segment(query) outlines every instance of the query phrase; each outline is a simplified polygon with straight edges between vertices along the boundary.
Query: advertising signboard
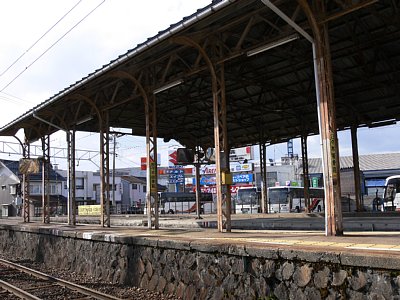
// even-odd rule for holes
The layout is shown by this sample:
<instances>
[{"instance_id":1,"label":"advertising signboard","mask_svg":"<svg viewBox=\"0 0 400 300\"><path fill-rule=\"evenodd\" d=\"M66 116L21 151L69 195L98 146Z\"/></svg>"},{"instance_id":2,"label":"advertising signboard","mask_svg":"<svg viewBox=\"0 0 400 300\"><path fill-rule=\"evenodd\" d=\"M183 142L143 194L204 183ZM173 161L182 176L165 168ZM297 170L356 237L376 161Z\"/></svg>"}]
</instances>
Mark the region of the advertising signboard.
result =
<instances>
[{"instance_id":1,"label":"advertising signboard","mask_svg":"<svg viewBox=\"0 0 400 300\"><path fill-rule=\"evenodd\" d=\"M232 176L233 182L234 183L246 183L253 182L253 174L235 174ZM200 185L215 185L216 183L216 177L214 176L202 176L200 180ZM196 184L195 179L194 177L193 179L193 185L195 185Z\"/></svg>"}]
</instances>

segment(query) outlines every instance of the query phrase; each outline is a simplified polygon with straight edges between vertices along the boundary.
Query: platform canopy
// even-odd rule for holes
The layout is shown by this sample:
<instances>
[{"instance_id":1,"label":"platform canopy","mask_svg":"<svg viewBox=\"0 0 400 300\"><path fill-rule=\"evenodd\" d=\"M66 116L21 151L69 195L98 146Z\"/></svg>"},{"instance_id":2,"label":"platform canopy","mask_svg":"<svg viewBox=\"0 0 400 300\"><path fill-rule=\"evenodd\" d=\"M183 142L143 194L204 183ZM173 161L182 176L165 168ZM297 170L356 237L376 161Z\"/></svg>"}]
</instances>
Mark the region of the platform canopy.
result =
<instances>
[{"instance_id":1,"label":"platform canopy","mask_svg":"<svg viewBox=\"0 0 400 300\"><path fill-rule=\"evenodd\" d=\"M61 128L99 132L99 118L109 118L109 126L117 128L128 128L134 135L146 136L145 110L143 92L156 98L157 120L157 136L166 140L173 139L188 147L199 145L205 148L214 145L214 126L211 75L209 63L224 69L224 81L226 97L227 127L230 148L264 142L273 144L304 135L318 134L318 123L311 44L271 10L261 0L219 0L212 3L166 29L65 89L0 129L0 136L13 135L22 127L29 142L59 130L36 119L34 115L47 120ZM342 130L354 126L380 126L391 124L400 119L400 1L361 1L328 0L326 14L318 16L318 21L328 23L338 130ZM306 16L296 0L280 0L273 3L312 36ZM208 63L203 53L210 59Z\"/></svg>"}]
</instances>

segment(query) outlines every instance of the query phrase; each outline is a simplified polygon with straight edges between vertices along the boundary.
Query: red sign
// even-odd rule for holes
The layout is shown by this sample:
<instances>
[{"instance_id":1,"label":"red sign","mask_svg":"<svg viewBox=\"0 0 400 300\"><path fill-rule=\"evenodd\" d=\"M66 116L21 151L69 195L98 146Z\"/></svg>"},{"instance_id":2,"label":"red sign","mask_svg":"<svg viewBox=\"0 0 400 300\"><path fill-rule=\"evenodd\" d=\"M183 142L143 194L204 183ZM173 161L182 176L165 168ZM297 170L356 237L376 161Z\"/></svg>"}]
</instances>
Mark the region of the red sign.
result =
<instances>
[{"instance_id":1,"label":"red sign","mask_svg":"<svg viewBox=\"0 0 400 300\"><path fill-rule=\"evenodd\" d=\"M178 164L177 163L177 151L175 150L176 151L169 152L168 158L169 162L169 164L170 166Z\"/></svg>"},{"instance_id":2,"label":"red sign","mask_svg":"<svg viewBox=\"0 0 400 300\"><path fill-rule=\"evenodd\" d=\"M201 191L204 193L210 193L215 194L217 193L215 184L214 186L201 187ZM251 187L252 185L248 184L250 185L242 185L238 186L232 185L230 187L231 194L236 194L240 186L241 187ZM195 192L195 187L194 190Z\"/></svg>"},{"instance_id":3,"label":"red sign","mask_svg":"<svg viewBox=\"0 0 400 300\"><path fill-rule=\"evenodd\" d=\"M141 162L141 170L146 170L147 168L147 159L146 157L142 157L140 158Z\"/></svg>"}]
</instances>

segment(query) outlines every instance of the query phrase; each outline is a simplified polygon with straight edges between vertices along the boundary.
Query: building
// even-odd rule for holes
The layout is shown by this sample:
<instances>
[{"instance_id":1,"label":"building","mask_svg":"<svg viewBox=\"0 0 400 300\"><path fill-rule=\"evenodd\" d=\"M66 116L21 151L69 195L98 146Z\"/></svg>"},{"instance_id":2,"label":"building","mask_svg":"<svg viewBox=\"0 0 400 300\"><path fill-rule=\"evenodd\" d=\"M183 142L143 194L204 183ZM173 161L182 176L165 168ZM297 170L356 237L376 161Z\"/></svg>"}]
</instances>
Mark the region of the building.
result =
<instances>
[{"instance_id":1,"label":"building","mask_svg":"<svg viewBox=\"0 0 400 300\"><path fill-rule=\"evenodd\" d=\"M67 201L66 192L63 188L63 183L66 182L66 178L61 175L52 168L50 168L49 176L50 200L50 215L61 214L66 214L67 210ZM33 205L34 213L35 216L39 216L41 214L42 206L42 174L40 170L38 173L29 174L29 186L30 200ZM19 171L19 161L1 160L2 164L9 169L12 174L11 177L15 176L18 178L22 178L22 175ZM15 205L16 205L17 211L21 209L22 202L18 198Z\"/></svg>"},{"instance_id":2,"label":"building","mask_svg":"<svg viewBox=\"0 0 400 300\"><path fill-rule=\"evenodd\" d=\"M122 176L121 180L123 188L122 205L128 207L136 206L137 207L143 207L145 202L147 189L146 182L146 178L140 178L133 176Z\"/></svg>"},{"instance_id":3,"label":"building","mask_svg":"<svg viewBox=\"0 0 400 300\"><path fill-rule=\"evenodd\" d=\"M1 185L0 194L0 201L1 209L0 216L15 216L18 212L18 210L22 202L20 192L20 179L8 168L6 163L0 161L0 187Z\"/></svg>"},{"instance_id":4,"label":"building","mask_svg":"<svg viewBox=\"0 0 400 300\"><path fill-rule=\"evenodd\" d=\"M374 198L383 196L383 191L386 178L390 176L400 174L400 153L384 153L382 154L377 154L359 155L360 178L362 202L365 210L372 210L372 203ZM340 158L340 174L342 198L355 199L353 160L352 156L344 156ZM322 173L322 163L320 158L312 158L308 160L311 185L312 185L313 181L317 181L319 186L323 186ZM349 202L350 204L342 203L342 206L345 205L344 210L347 204L351 210L354 210L355 204ZM299 174L302 175L301 161L300 160Z\"/></svg>"}]
</instances>

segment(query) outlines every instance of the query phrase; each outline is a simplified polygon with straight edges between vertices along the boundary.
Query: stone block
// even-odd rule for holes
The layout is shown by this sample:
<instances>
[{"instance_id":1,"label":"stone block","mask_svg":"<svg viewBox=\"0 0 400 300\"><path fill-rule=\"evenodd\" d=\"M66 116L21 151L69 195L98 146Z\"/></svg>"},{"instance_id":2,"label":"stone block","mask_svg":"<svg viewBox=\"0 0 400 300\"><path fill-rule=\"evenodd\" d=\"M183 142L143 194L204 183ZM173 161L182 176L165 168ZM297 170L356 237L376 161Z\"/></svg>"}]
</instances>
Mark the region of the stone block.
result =
<instances>
[{"instance_id":1,"label":"stone block","mask_svg":"<svg viewBox=\"0 0 400 300\"><path fill-rule=\"evenodd\" d=\"M259 247L255 247L251 246L253 247L246 247L246 252L248 256L257 258L272 259L278 259L279 255L277 249Z\"/></svg>"},{"instance_id":2,"label":"stone block","mask_svg":"<svg viewBox=\"0 0 400 300\"><path fill-rule=\"evenodd\" d=\"M287 287L283 284L285 283L281 283L275 288L274 293L274 295L280 300L285 300L289 299L288 296L289 295Z\"/></svg>"},{"instance_id":3,"label":"stone block","mask_svg":"<svg viewBox=\"0 0 400 300\"><path fill-rule=\"evenodd\" d=\"M344 283L346 278L347 278L347 272L344 270L339 270L338 272L334 272L332 281L332 285L335 286L340 286Z\"/></svg>"},{"instance_id":4,"label":"stone block","mask_svg":"<svg viewBox=\"0 0 400 300\"><path fill-rule=\"evenodd\" d=\"M373 293L377 295L379 295L383 297L383 299L392 299L394 295L393 290L391 283L391 279L386 275L377 273L379 274L373 274L372 277L372 284L370 290L371 294Z\"/></svg>"},{"instance_id":5,"label":"stone block","mask_svg":"<svg viewBox=\"0 0 400 300\"><path fill-rule=\"evenodd\" d=\"M379 269L396 270L400 270L400 259L398 256L384 255L377 255L379 254L373 255L372 254L366 255L361 255L353 253L342 253L340 259L341 264L344 265L358 267L375 268Z\"/></svg>"},{"instance_id":6,"label":"stone block","mask_svg":"<svg viewBox=\"0 0 400 300\"><path fill-rule=\"evenodd\" d=\"M361 271L357 271L357 274L348 278L349 285L352 290L357 291L358 291L363 288L367 285L367 277L365 273Z\"/></svg>"},{"instance_id":7,"label":"stone block","mask_svg":"<svg viewBox=\"0 0 400 300\"><path fill-rule=\"evenodd\" d=\"M304 287L311 281L313 269L310 265L307 264L300 267L297 267L293 275L293 281L295 285L300 287Z\"/></svg>"},{"instance_id":8,"label":"stone block","mask_svg":"<svg viewBox=\"0 0 400 300\"><path fill-rule=\"evenodd\" d=\"M323 270L316 272L314 276L314 283L315 287L319 289L323 289L327 287L328 285L329 278L330 272L329 268L325 266L323 269Z\"/></svg>"},{"instance_id":9,"label":"stone block","mask_svg":"<svg viewBox=\"0 0 400 300\"><path fill-rule=\"evenodd\" d=\"M295 267L294 263L290 262L284 262L282 266L277 270L276 274L276 278L281 281L285 281L291 279L295 269Z\"/></svg>"}]
</instances>

